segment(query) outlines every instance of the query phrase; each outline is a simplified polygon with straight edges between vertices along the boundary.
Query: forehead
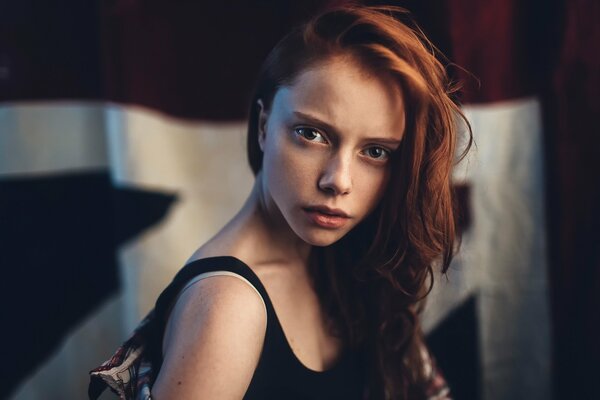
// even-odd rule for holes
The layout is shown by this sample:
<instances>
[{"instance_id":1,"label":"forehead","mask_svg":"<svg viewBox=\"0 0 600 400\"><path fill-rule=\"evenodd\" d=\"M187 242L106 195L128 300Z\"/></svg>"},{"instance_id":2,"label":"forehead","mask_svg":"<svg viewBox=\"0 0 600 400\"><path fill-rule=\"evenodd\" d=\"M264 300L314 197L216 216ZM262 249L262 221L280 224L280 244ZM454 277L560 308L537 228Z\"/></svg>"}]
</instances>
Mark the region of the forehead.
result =
<instances>
[{"instance_id":1,"label":"forehead","mask_svg":"<svg viewBox=\"0 0 600 400\"><path fill-rule=\"evenodd\" d=\"M375 76L349 59L335 58L315 65L299 74L293 84L279 89L274 98L272 111L283 117L290 116L297 111L317 117L336 127L339 132L353 136L373 136L397 139L402 139L405 123L405 117L402 93L397 84L384 76Z\"/></svg>"}]
</instances>

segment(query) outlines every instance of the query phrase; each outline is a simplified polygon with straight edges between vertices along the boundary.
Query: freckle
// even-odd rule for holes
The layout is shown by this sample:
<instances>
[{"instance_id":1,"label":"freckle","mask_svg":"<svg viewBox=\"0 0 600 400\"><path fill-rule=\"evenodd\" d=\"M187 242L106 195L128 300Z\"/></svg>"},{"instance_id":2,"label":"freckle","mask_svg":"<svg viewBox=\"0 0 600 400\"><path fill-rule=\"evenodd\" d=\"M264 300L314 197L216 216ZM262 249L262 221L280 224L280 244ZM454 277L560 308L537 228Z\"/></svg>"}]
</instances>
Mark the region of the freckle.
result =
<instances>
[{"instance_id":1,"label":"freckle","mask_svg":"<svg viewBox=\"0 0 600 400\"><path fill-rule=\"evenodd\" d=\"M178 385L181 385L181 381L178 381Z\"/></svg>"}]
</instances>

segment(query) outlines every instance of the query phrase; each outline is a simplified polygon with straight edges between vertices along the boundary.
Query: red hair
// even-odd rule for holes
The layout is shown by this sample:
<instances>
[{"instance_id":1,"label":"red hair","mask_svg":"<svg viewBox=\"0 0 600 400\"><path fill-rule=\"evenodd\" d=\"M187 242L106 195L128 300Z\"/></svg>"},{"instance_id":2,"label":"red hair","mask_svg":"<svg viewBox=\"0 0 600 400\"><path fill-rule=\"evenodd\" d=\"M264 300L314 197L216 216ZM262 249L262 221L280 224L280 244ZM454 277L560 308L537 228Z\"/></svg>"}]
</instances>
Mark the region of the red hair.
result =
<instances>
[{"instance_id":1,"label":"red hair","mask_svg":"<svg viewBox=\"0 0 600 400\"><path fill-rule=\"evenodd\" d=\"M429 292L433 283L433 267L437 265L445 273L460 243L456 221L455 196L451 182L451 172L454 164L464 158L473 141L469 125L453 97L456 88L452 86L436 49L409 18L405 9L389 6L371 7L355 5L345 5L326 10L293 30L276 45L263 64L250 108L247 147L250 166L256 175L261 169L262 153L258 145L258 100L262 99L265 109L270 109L274 95L280 87L293 85L297 76L310 66L336 56L349 56L361 67L398 85L404 98L406 123L403 141L392 157L390 180L380 203L370 215L343 238L331 246L313 249L310 269L316 290L332 322L331 330L350 347L364 350L369 367L369 399L422 398L423 362L419 352L421 337L417 314L417 305ZM459 121L464 121L469 135L467 147L459 158L455 158Z\"/></svg>"}]
</instances>

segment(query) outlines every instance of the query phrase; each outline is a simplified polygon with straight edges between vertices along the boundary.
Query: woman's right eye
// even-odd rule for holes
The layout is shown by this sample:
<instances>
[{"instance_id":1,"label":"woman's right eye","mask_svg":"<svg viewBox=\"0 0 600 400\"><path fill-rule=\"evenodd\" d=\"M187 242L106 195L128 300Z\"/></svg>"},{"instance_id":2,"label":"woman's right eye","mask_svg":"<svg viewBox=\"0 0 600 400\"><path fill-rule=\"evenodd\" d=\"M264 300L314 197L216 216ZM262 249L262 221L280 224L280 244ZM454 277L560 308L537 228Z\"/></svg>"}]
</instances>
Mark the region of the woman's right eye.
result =
<instances>
[{"instance_id":1,"label":"woman's right eye","mask_svg":"<svg viewBox=\"0 0 600 400\"><path fill-rule=\"evenodd\" d=\"M322 134L318 131L312 128L304 127L299 127L294 130L297 135L302 137L304 139L311 142L315 142L326 143L326 141Z\"/></svg>"}]
</instances>

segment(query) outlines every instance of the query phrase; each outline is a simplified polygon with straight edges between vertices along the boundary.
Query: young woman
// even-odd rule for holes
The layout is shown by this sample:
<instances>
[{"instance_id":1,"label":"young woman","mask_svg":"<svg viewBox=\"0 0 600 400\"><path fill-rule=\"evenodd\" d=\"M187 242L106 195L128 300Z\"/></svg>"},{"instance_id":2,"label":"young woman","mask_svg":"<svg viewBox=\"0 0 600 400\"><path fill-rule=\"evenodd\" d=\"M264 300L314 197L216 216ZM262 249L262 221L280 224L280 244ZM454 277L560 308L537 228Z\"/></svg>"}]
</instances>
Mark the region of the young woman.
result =
<instances>
[{"instance_id":1,"label":"young woman","mask_svg":"<svg viewBox=\"0 0 600 400\"><path fill-rule=\"evenodd\" d=\"M146 390L130 388L131 396L151 395L153 399L398 399L447 398L447 386L432 366L419 329L417 306L430 289L433 266L446 270L456 249L455 212L450 176L455 159L458 119L465 119L453 99L444 66L437 60L432 46L420 32L399 20L406 16L402 9L387 7L342 6L325 11L283 38L265 60L250 108L248 134L248 157L256 179L251 193L242 208L221 231L196 251L161 297L142 334L119 350L136 357L116 359L91 373L128 369L132 381ZM143 339L142 352L129 351Z\"/></svg>"}]
</instances>

